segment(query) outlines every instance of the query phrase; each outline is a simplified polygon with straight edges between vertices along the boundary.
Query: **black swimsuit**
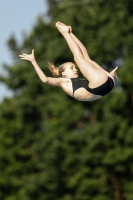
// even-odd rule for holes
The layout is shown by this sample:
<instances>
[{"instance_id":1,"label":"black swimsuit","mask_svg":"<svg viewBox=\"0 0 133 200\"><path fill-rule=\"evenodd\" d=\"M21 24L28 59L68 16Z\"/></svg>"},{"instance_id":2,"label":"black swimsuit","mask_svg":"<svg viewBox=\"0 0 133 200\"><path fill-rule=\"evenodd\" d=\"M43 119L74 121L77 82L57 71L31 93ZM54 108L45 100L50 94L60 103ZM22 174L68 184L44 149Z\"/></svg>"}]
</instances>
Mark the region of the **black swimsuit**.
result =
<instances>
[{"instance_id":1,"label":"black swimsuit","mask_svg":"<svg viewBox=\"0 0 133 200\"><path fill-rule=\"evenodd\" d=\"M71 78L73 89L73 96L74 98L74 93L77 89L81 88L81 87L86 89L89 92L96 95L100 95L103 96L110 92L113 88L114 86L114 82L112 78L110 77L108 77L107 81L101 85L95 88L90 88L88 85L89 81L84 79L76 78Z\"/></svg>"}]
</instances>

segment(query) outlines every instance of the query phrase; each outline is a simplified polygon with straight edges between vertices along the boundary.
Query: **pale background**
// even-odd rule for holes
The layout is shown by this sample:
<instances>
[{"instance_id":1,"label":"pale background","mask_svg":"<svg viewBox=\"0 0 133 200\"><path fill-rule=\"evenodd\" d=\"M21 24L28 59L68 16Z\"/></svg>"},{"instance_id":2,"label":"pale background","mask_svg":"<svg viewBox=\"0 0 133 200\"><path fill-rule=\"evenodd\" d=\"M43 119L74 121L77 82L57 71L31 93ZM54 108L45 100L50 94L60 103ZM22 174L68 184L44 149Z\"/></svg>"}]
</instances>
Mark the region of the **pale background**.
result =
<instances>
[{"instance_id":1,"label":"pale background","mask_svg":"<svg viewBox=\"0 0 133 200\"><path fill-rule=\"evenodd\" d=\"M22 42L23 36L22 38L23 33L28 34L32 29L36 22L37 18L39 15L43 15L46 13L47 9L47 4L46 0L36 0L38 1L30 0L1 0L0 3L0 24L1 28L0 33L0 74L4 74L4 70L2 68L3 63L10 64L12 63L12 58L9 50L7 46L7 40L11 37L9 36L14 35L18 42ZM6 87L4 84L0 83L0 102L2 101L4 97L10 97L12 94Z\"/></svg>"}]
</instances>

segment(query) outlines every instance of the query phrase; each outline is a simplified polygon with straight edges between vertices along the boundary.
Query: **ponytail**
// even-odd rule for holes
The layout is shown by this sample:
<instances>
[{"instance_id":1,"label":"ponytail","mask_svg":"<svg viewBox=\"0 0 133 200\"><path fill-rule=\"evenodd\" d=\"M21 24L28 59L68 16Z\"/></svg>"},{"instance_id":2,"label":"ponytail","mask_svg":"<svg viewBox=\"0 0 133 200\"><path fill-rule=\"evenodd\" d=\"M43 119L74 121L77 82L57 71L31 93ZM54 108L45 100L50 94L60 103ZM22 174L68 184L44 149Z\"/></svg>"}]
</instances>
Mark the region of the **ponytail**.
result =
<instances>
[{"instance_id":1,"label":"ponytail","mask_svg":"<svg viewBox=\"0 0 133 200\"><path fill-rule=\"evenodd\" d=\"M53 63L48 62L48 67L52 73L54 75L52 76L59 77L60 77L59 70L57 67L55 67Z\"/></svg>"},{"instance_id":2,"label":"ponytail","mask_svg":"<svg viewBox=\"0 0 133 200\"><path fill-rule=\"evenodd\" d=\"M48 68L49 68L53 75L53 76L58 77L62 77L62 73L65 69L64 64L63 64L58 67L57 67L52 63L48 62Z\"/></svg>"}]
</instances>

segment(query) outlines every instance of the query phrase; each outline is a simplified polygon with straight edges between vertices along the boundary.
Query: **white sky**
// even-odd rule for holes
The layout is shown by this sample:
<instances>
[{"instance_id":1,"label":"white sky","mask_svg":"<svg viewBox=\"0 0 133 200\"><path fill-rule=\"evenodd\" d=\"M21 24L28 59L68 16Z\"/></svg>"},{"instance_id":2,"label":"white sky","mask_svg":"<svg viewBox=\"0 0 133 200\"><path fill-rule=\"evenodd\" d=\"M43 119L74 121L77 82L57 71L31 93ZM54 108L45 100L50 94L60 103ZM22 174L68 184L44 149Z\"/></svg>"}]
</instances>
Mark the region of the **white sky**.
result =
<instances>
[{"instance_id":1,"label":"white sky","mask_svg":"<svg viewBox=\"0 0 133 200\"><path fill-rule=\"evenodd\" d=\"M46 0L36 0L38 1L30 0L1 0L0 3L0 24L1 28L0 33L0 74L4 73L2 69L2 64L5 63L11 63L12 59L11 55L6 43L8 39L9 39L11 35L14 35L17 40L21 42L22 37L22 33L29 33L32 29L35 23L38 16L46 13L47 9L47 7ZM9 97L11 94L5 86L1 82L0 85L0 101L5 97Z\"/></svg>"}]
</instances>

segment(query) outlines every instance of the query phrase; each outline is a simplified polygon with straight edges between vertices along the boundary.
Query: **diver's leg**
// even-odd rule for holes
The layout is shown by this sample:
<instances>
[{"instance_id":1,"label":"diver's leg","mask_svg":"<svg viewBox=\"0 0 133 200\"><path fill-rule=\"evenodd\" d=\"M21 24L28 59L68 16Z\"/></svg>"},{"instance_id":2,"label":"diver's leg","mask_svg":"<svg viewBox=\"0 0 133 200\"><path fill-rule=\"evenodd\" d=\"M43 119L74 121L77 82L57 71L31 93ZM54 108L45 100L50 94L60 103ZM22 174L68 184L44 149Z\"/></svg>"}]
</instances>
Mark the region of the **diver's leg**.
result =
<instances>
[{"instance_id":1,"label":"diver's leg","mask_svg":"<svg viewBox=\"0 0 133 200\"><path fill-rule=\"evenodd\" d=\"M90 82L90 86L92 81L92 83L96 83L96 85L92 85L92 87L98 86L100 84L104 83L107 79L107 74L103 71L95 66L90 60L86 60L83 55L81 50L80 49L78 45L75 41L70 35L70 34L65 32L65 33L62 34L68 44L69 47L72 53L73 53L74 59L81 72L86 79Z\"/></svg>"},{"instance_id":2,"label":"diver's leg","mask_svg":"<svg viewBox=\"0 0 133 200\"><path fill-rule=\"evenodd\" d=\"M82 52L85 59L92 63L98 68L105 72L105 73L110 74L105 70L98 64L92 60L91 60L90 56L89 56L86 48L80 40L71 32L70 33L71 37L76 41L80 48Z\"/></svg>"},{"instance_id":3,"label":"diver's leg","mask_svg":"<svg viewBox=\"0 0 133 200\"><path fill-rule=\"evenodd\" d=\"M100 69L95 66L91 61L90 59L86 60L84 57L82 52L79 46L76 41L72 38L70 34L67 26L61 25L59 24L61 23L56 23L56 26L60 32L63 36L67 43L74 57L74 59L81 72L85 78L89 81L90 86L95 87L99 85L104 83L107 79L108 77L106 73Z\"/></svg>"},{"instance_id":4,"label":"diver's leg","mask_svg":"<svg viewBox=\"0 0 133 200\"><path fill-rule=\"evenodd\" d=\"M90 62L98 68L105 72L108 76L109 75L111 74L105 70L98 64L92 60L91 60L90 56L89 56L86 48L80 40L74 35L72 31L72 27L70 26L68 26L61 22L57 22L62 26L65 26L69 28L69 31L68 32L75 42L77 43L78 47L82 53L82 55L84 58L85 59Z\"/></svg>"},{"instance_id":5,"label":"diver's leg","mask_svg":"<svg viewBox=\"0 0 133 200\"><path fill-rule=\"evenodd\" d=\"M79 56L77 56L76 58L75 56L75 61L80 70L83 75L89 82L89 86L93 88L103 84L103 83L107 81L108 77L108 74L107 74L103 71L95 66L92 62L83 58Z\"/></svg>"},{"instance_id":6,"label":"diver's leg","mask_svg":"<svg viewBox=\"0 0 133 200\"><path fill-rule=\"evenodd\" d=\"M103 69L100 65L95 62L96 61L91 60L90 56L89 56L86 48L80 40L72 33L72 29L71 26L69 26L70 32L71 37L76 41L80 48L85 59L90 62L94 65L99 69L103 71L104 72L114 80L119 78L118 77L116 71L118 68L117 66L115 66L117 67L110 72L110 73Z\"/></svg>"},{"instance_id":7,"label":"diver's leg","mask_svg":"<svg viewBox=\"0 0 133 200\"><path fill-rule=\"evenodd\" d=\"M79 46L82 52L85 59L90 59L90 57L89 56L86 48L80 40L71 32L70 33L71 37L74 39Z\"/></svg>"}]
</instances>

